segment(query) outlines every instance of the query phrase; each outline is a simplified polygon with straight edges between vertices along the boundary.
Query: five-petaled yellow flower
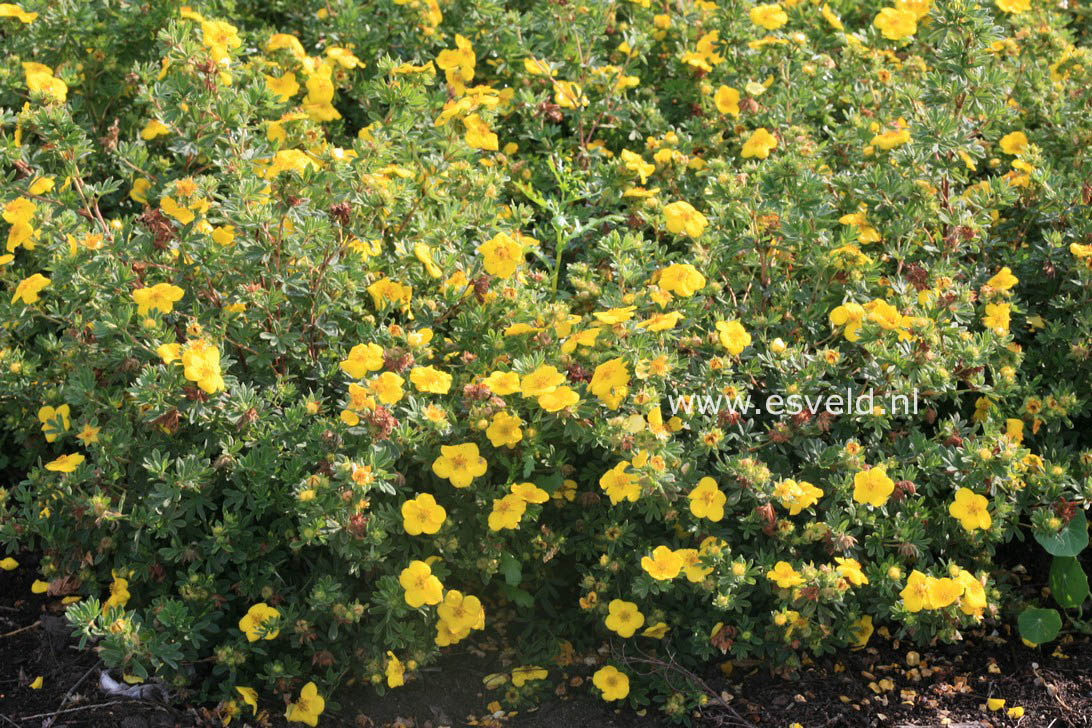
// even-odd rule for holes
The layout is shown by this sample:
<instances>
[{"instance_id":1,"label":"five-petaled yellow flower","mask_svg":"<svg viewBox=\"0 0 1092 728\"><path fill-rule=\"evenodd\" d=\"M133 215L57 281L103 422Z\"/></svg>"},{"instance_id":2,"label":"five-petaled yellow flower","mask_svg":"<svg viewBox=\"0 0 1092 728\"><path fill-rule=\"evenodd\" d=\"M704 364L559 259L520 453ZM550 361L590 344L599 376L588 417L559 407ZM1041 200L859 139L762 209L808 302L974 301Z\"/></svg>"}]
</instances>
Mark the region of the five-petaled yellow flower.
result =
<instances>
[{"instance_id":1,"label":"five-petaled yellow flower","mask_svg":"<svg viewBox=\"0 0 1092 728\"><path fill-rule=\"evenodd\" d=\"M318 694L317 687L314 682L309 682L301 688L300 697L294 702L289 704L284 717L290 722L301 722L313 727L317 725L318 718L325 709L325 699Z\"/></svg>"},{"instance_id":2,"label":"five-petaled yellow flower","mask_svg":"<svg viewBox=\"0 0 1092 728\"><path fill-rule=\"evenodd\" d=\"M254 642L260 639L271 640L279 636L279 628L274 626L280 616L280 612L262 601L250 607L245 615L239 620L238 627L246 635L248 642Z\"/></svg>"},{"instance_id":3,"label":"five-petaled yellow flower","mask_svg":"<svg viewBox=\"0 0 1092 728\"><path fill-rule=\"evenodd\" d=\"M884 466L876 466L867 470L859 471L854 477L854 486L853 497L856 502L873 506L878 508L883 506L894 491L894 481L888 477Z\"/></svg>"},{"instance_id":4,"label":"five-petaled yellow flower","mask_svg":"<svg viewBox=\"0 0 1092 728\"><path fill-rule=\"evenodd\" d=\"M433 472L440 478L448 479L455 488L465 488L477 477L484 475L487 469L487 461L480 455L476 443L466 443L461 445L441 446L441 455L435 459L432 465Z\"/></svg>"},{"instance_id":5,"label":"five-petaled yellow flower","mask_svg":"<svg viewBox=\"0 0 1092 728\"><path fill-rule=\"evenodd\" d=\"M979 529L988 530L992 525L992 519L988 509L989 502L987 498L966 487L960 487L956 492L954 500L949 506L949 512L951 516L959 520L962 527L968 531Z\"/></svg>"},{"instance_id":6,"label":"five-petaled yellow flower","mask_svg":"<svg viewBox=\"0 0 1092 728\"><path fill-rule=\"evenodd\" d=\"M621 700L628 696L630 688L628 676L613 666L608 665L596 671L593 675L593 683L601 692L603 700L608 701Z\"/></svg>"}]
</instances>

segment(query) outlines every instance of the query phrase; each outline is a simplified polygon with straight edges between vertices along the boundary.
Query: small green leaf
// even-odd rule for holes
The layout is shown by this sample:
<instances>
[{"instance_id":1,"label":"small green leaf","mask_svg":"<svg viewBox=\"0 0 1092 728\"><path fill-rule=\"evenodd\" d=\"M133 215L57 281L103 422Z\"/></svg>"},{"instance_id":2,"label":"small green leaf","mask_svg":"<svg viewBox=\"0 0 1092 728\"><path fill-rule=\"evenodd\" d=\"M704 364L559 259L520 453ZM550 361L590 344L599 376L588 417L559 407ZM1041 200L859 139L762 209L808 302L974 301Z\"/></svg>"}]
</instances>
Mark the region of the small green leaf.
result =
<instances>
[{"instance_id":1,"label":"small green leaf","mask_svg":"<svg viewBox=\"0 0 1092 728\"><path fill-rule=\"evenodd\" d=\"M1060 616L1056 609L1027 608L1020 615L1018 619L1019 630L1022 638L1037 645L1049 642L1056 638L1061 629L1062 623Z\"/></svg>"},{"instance_id":2,"label":"small green leaf","mask_svg":"<svg viewBox=\"0 0 1092 728\"><path fill-rule=\"evenodd\" d=\"M511 587L505 587L505 595L518 606L525 609L530 608L534 606L534 597L529 593L522 589Z\"/></svg>"},{"instance_id":3,"label":"small green leaf","mask_svg":"<svg viewBox=\"0 0 1092 728\"><path fill-rule=\"evenodd\" d=\"M1076 558L1072 557L1055 557L1050 570L1049 579L1050 588L1055 599L1059 605L1065 608L1079 607L1089 595L1089 585L1087 576Z\"/></svg>"},{"instance_id":4,"label":"small green leaf","mask_svg":"<svg viewBox=\"0 0 1092 728\"><path fill-rule=\"evenodd\" d=\"M505 554L501 561L499 568L505 579L505 581L509 586L516 587L522 582L522 568L519 560L514 557L510 554Z\"/></svg>"},{"instance_id":5,"label":"small green leaf","mask_svg":"<svg viewBox=\"0 0 1092 728\"><path fill-rule=\"evenodd\" d=\"M1069 557L1075 557L1087 546L1089 541L1086 518L1084 512L1078 510L1067 525L1058 534L1046 536L1035 534L1036 539L1048 553L1054 556Z\"/></svg>"}]
</instances>

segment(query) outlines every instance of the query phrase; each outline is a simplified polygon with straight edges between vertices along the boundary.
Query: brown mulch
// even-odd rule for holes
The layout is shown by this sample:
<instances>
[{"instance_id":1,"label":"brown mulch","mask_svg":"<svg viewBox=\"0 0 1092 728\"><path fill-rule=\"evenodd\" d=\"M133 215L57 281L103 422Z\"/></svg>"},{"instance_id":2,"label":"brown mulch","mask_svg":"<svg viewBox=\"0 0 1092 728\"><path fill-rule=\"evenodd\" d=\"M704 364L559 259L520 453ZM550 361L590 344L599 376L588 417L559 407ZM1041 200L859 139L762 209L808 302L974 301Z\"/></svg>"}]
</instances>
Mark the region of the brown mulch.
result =
<instances>
[{"instance_id":1,"label":"brown mulch","mask_svg":"<svg viewBox=\"0 0 1092 728\"><path fill-rule=\"evenodd\" d=\"M696 728L738 725L727 709L715 705L719 699L754 726L787 728L797 722L805 728L893 726L897 728L976 728L1011 726L1030 728L1092 728L1092 642L1085 637L1037 649L1026 648L1015 635L976 633L957 645L918 647L873 635L870 648L818 659L791 675L774 677L767 668L735 669L726 676L714 664L703 677L713 696L703 715L691 719ZM216 725L203 708L112 699L97 687L100 665L94 652L77 650L57 599L29 593L35 557L26 555L16 571L0 573L0 728L83 726L99 728L160 728ZM537 706L490 705L504 699L504 688L488 690L482 680L487 674L511 668L500 667L499 652L472 648L446 655L440 662L421 671L419 678L379 699L371 690L347 689L337 697L341 710L324 714L318 725L376 728L383 726L426 728L474 724L534 728L657 728L670 725L654 705L642 716L629 709L617 709L595 697L577 670L563 676L555 667L541 691ZM233 725L285 726L282 707L264 704L265 721L237 718ZM989 711L985 704L992 697L1006 700L1003 710ZM1022 719L1009 718L1006 710L1019 706L1025 710ZM35 691L28 685L40 675L44 685Z\"/></svg>"}]
</instances>

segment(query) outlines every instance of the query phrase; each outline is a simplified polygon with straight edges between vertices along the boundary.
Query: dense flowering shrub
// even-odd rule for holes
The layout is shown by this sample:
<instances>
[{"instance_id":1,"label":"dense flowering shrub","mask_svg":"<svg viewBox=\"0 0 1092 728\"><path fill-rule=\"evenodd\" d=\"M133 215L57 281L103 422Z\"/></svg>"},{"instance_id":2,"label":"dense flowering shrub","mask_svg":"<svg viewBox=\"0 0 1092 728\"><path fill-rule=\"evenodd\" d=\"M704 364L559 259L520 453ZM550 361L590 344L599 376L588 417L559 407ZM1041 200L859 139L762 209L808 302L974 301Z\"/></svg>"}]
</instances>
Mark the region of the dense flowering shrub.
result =
<instances>
[{"instance_id":1,"label":"dense flowering shrub","mask_svg":"<svg viewBox=\"0 0 1092 728\"><path fill-rule=\"evenodd\" d=\"M508 677L516 701L559 668L592 657L591 688L604 699L688 714L699 694L629 666L635 650L692 666L711 659L759 658L790 669L808 654L865 644L880 627L914 640L956 640L972 625L1019 622L1026 639L1051 640L1062 614L1023 591L1003 545L1034 537L1057 557L1050 582L1060 607L1080 607L1086 500L1092 495L1088 384L1092 379L1092 174L1087 10L1045 0L717 3L440 0L49 4L0 4L0 144L4 253L0 258L0 411L10 483L0 492L0 543L43 553L37 591L70 601L69 619L111 665L217 703L224 719L283 700L290 720L315 725L339 683L395 689L444 649L483 629L502 630L524 664ZM804 402L794 412L703 410L719 396ZM865 410L830 412L813 398L873 390ZM890 395L915 396L917 411L882 404Z\"/></svg>"}]
</instances>

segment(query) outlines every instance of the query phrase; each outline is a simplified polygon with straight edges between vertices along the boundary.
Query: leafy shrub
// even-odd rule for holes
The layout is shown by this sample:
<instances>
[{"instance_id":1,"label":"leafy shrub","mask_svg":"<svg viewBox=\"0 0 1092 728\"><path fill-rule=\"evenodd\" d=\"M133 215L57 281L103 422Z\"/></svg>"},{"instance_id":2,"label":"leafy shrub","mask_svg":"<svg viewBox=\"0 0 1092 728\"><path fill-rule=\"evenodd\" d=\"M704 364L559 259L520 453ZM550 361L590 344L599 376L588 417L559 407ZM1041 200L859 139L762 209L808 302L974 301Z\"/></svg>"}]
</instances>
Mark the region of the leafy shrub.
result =
<instances>
[{"instance_id":1,"label":"leafy shrub","mask_svg":"<svg viewBox=\"0 0 1092 728\"><path fill-rule=\"evenodd\" d=\"M1032 535L1062 561L1052 582L1062 607L1080 607L1085 500L1092 494L1088 401L1092 260L1087 12L1020 0L827 4L476 2L134 4L105 2L63 6L1 4L0 146L7 255L0 257L0 400L10 467L27 475L0 493L0 542L42 552L40 590L75 601L68 616L109 663L141 678L156 674L233 716L261 695L282 695L291 720L314 723L336 684L371 683L381 694L478 629L502 629L526 666L512 675L511 701L582 654L599 656L592 684L602 697L685 717L702 698L662 676L639 680L627 660L637 650L692 666L717 657L760 658L791 670L805 655L865 644L876 627L917 640L956 640L972 625L1013 620L1028 600L999 548ZM803 412L702 413L684 396L809 398ZM811 404L816 395L915 396L920 409L831 413ZM1019 619L1026 636L1052 639L1061 617L1035 606Z\"/></svg>"}]
</instances>

